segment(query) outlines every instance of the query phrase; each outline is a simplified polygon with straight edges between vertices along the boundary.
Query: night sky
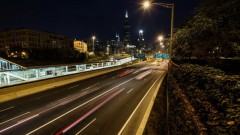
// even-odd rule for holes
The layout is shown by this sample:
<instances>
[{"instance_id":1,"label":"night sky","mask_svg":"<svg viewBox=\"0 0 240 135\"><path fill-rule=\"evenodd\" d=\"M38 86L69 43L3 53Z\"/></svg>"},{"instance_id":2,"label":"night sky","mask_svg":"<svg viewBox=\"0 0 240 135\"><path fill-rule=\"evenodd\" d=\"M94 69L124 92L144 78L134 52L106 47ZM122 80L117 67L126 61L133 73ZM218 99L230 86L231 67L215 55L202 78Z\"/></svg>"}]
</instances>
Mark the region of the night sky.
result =
<instances>
[{"instance_id":1,"label":"night sky","mask_svg":"<svg viewBox=\"0 0 240 135\"><path fill-rule=\"evenodd\" d=\"M141 28L143 30L145 39L150 42L154 41L159 34L168 34L170 31L171 9L164 8L159 6L153 8L149 11L144 12L140 4L141 0L3 0L0 5L0 30L3 30L7 28L20 28L18 27L31 28L43 31L47 31L74 38L88 40L92 35L96 35L98 40L110 40L114 38L116 33L119 33L122 39L123 25L123 20L126 10L128 10L131 29L131 40L136 42L138 32ZM156 0L153 2L175 3L175 27L179 26L190 16L194 14L194 9L198 4L198 0Z\"/></svg>"}]
</instances>

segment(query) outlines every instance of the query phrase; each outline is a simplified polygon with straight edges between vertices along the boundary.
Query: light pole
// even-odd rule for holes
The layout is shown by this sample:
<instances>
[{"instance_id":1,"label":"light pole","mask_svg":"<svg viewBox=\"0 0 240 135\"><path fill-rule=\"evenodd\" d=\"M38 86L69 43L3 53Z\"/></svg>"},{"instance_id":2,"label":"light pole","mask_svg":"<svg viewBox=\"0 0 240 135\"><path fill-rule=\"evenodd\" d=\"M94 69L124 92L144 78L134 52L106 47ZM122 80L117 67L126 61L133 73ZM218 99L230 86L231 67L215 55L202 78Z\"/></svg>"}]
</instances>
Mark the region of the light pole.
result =
<instances>
[{"instance_id":1,"label":"light pole","mask_svg":"<svg viewBox=\"0 0 240 135\"><path fill-rule=\"evenodd\" d=\"M92 37L93 43L93 54L95 54L94 51L95 47L94 49L94 40L97 38L94 36Z\"/></svg>"},{"instance_id":2,"label":"light pole","mask_svg":"<svg viewBox=\"0 0 240 135\"><path fill-rule=\"evenodd\" d=\"M146 1L143 3L143 7L146 9L150 8L151 5L156 5L161 6L166 8L170 8L172 10L171 13L171 35L170 40L169 55L169 62L171 62L172 58L172 51L173 39L173 35L174 19L174 3L170 4L166 3L152 3L148 1ZM167 127L168 127L167 134L169 134L169 125L168 125L169 123L168 119L169 115L169 101L168 96L169 98L168 94L169 88L169 72L168 72L167 77L167 91L166 95L167 101ZM169 71L169 64L168 66L168 71Z\"/></svg>"},{"instance_id":3,"label":"light pole","mask_svg":"<svg viewBox=\"0 0 240 135\"><path fill-rule=\"evenodd\" d=\"M156 5L161 6L166 8L170 8L172 10L171 13L171 32L170 36L171 34L170 41L169 56L169 62L171 62L172 58L172 52L173 38L173 34L174 20L174 3L170 4L166 3L151 3L150 1L146 1L142 4L144 8L144 9L148 9L152 6L150 5Z\"/></svg>"}]
</instances>

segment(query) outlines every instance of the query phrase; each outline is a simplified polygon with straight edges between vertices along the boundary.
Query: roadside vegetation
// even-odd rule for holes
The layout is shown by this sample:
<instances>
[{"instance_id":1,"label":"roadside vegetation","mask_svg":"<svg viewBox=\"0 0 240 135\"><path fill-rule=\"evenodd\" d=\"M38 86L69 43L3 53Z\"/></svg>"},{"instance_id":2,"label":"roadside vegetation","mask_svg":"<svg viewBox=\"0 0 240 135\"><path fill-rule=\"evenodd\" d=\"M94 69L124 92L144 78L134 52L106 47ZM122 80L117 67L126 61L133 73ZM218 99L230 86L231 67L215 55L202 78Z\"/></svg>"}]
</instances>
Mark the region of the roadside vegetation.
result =
<instances>
[{"instance_id":1,"label":"roadside vegetation","mask_svg":"<svg viewBox=\"0 0 240 135\"><path fill-rule=\"evenodd\" d=\"M171 67L169 84L169 134L229 134L231 135L240 134L239 128L240 124L240 53L239 55L240 49L240 0L231 0L227 1L223 0L203 0L199 7L196 10L196 14L185 23L174 35L174 40L173 61L178 64Z\"/></svg>"},{"instance_id":2,"label":"roadside vegetation","mask_svg":"<svg viewBox=\"0 0 240 135\"><path fill-rule=\"evenodd\" d=\"M208 135L235 135L240 134L240 68L240 9L240 0L202 0L193 17L189 18L184 25L176 31L174 35L173 54L173 61L178 64L171 64L169 75L168 86L163 86L165 91L168 91L169 103L169 107L168 128L169 134L173 135L177 134L182 135L195 134ZM166 126L161 124L165 121L161 108L167 105L162 98L162 102L157 98L147 125L145 130L145 134L153 135L162 134L168 134L168 133L161 128ZM163 97L167 94L159 92L158 97Z\"/></svg>"},{"instance_id":3,"label":"roadside vegetation","mask_svg":"<svg viewBox=\"0 0 240 135\"><path fill-rule=\"evenodd\" d=\"M240 9L239 11L240 5L240 0L228 0L230 1L222 0L203 0L199 7L196 10L196 14L192 17L179 29L177 31L174 35L174 43L173 48L174 57L180 59L189 59L193 58L202 59L212 59L217 57L232 58L239 57L240 48Z\"/></svg>"}]
</instances>

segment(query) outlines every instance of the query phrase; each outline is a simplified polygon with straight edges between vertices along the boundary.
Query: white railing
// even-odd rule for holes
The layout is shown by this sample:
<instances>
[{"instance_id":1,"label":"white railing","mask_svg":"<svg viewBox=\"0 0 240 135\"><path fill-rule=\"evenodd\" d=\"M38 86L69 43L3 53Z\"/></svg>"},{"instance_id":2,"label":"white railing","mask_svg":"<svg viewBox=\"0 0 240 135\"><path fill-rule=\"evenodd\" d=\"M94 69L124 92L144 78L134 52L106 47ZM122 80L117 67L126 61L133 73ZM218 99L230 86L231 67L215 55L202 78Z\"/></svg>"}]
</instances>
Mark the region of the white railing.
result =
<instances>
[{"instance_id":1,"label":"white railing","mask_svg":"<svg viewBox=\"0 0 240 135\"><path fill-rule=\"evenodd\" d=\"M127 58L111 62L96 63L88 64L83 64L67 66L48 67L32 69L26 69L7 71L0 71L0 87L13 85L16 84L20 84L22 83L45 79L57 77L67 75L90 71L95 70L117 66L128 63L136 59L133 57L129 57Z\"/></svg>"},{"instance_id":2,"label":"white railing","mask_svg":"<svg viewBox=\"0 0 240 135\"><path fill-rule=\"evenodd\" d=\"M20 65L5 59L0 57L0 71L15 70L22 69L26 69L26 67Z\"/></svg>"}]
</instances>

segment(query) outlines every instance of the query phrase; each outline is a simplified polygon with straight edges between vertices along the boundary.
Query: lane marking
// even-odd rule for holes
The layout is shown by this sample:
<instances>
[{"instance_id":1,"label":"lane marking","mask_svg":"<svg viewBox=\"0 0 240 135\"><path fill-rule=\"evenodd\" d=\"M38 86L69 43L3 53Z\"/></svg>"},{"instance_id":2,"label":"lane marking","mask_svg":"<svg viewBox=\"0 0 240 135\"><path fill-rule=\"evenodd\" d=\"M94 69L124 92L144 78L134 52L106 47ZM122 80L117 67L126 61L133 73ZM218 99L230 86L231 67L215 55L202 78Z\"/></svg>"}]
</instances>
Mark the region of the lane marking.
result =
<instances>
[{"instance_id":1,"label":"lane marking","mask_svg":"<svg viewBox=\"0 0 240 135\"><path fill-rule=\"evenodd\" d=\"M92 101L110 91L111 91L116 88L134 79L136 76L116 86L111 89L110 89L107 91L88 101L71 110L60 116L47 123L32 131L27 134L28 135L33 133L46 126L47 125L48 125L58 119L64 116L72 111L77 110L75 109L79 108L84 105ZM34 115L26 119L22 120L15 124L11 126L0 131L0 133L5 131L18 125L31 119L36 117L40 115L41 114L38 114ZM10 107L1 111L0 112L13 108L15 107L13 106L14 107ZM88 89L100 83L98 83L94 85L87 88L85 89ZM59 92L54 92L57 93Z\"/></svg>"},{"instance_id":2,"label":"lane marking","mask_svg":"<svg viewBox=\"0 0 240 135\"><path fill-rule=\"evenodd\" d=\"M65 105L66 104L79 98L80 97L84 96L84 93L89 94L87 92L83 92L80 96L75 97L69 100L65 101L61 103L51 107L45 110L44 110L37 114L31 116L18 122L16 123L18 124L14 124L14 125L4 129L0 131L0 133L5 131L16 126L20 124L36 117L43 113L44 113L59 106ZM94 90L90 92L90 93L95 91L99 89L97 87L96 89L92 89ZM61 100L64 100L68 98L68 97L65 98Z\"/></svg>"},{"instance_id":3,"label":"lane marking","mask_svg":"<svg viewBox=\"0 0 240 135\"><path fill-rule=\"evenodd\" d=\"M26 121L36 117L39 115L35 115L22 121L20 121L15 124L11 126L1 130L0 133L1 133L9 129L21 124Z\"/></svg>"},{"instance_id":4,"label":"lane marking","mask_svg":"<svg viewBox=\"0 0 240 135\"><path fill-rule=\"evenodd\" d=\"M80 105L74 108L63 114L58 117L57 117L54 119L35 129L25 135L29 135L37 131L46 126L59 119L75 110L83 106L84 105L85 105L101 96L109 92L110 91L111 91L116 88L134 79L136 77L134 77L130 79L112 88L107 91L106 91L103 93L95 97Z\"/></svg>"},{"instance_id":5,"label":"lane marking","mask_svg":"<svg viewBox=\"0 0 240 135\"><path fill-rule=\"evenodd\" d=\"M126 89L122 89L113 94L102 102L86 113L73 122L63 129L56 134L54 135L61 135L66 133L67 132L82 121L83 120L89 116L97 110L103 106L107 103L113 98L119 94L124 90ZM110 94L112 93L107 93Z\"/></svg>"},{"instance_id":6,"label":"lane marking","mask_svg":"<svg viewBox=\"0 0 240 135\"><path fill-rule=\"evenodd\" d=\"M0 124L1 125L15 119L27 114L31 113L30 112L26 112L26 113L20 115L5 121L1 123Z\"/></svg>"},{"instance_id":7,"label":"lane marking","mask_svg":"<svg viewBox=\"0 0 240 135\"><path fill-rule=\"evenodd\" d=\"M162 74L165 73L164 71L163 73L162 72L156 81L155 81L144 96L139 103L130 116L121 129L118 134L119 135L121 135L123 131L126 127L130 120L133 116L143 101L152 88L156 83L162 76Z\"/></svg>"},{"instance_id":8,"label":"lane marking","mask_svg":"<svg viewBox=\"0 0 240 135\"><path fill-rule=\"evenodd\" d=\"M5 131L18 125L22 123L17 123L13 125L2 130L0 132L1 133Z\"/></svg>"},{"instance_id":9,"label":"lane marking","mask_svg":"<svg viewBox=\"0 0 240 135\"><path fill-rule=\"evenodd\" d=\"M37 115L34 115L19 121L16 123L22 123L34 118L38 116L39 116L39 114L35 114Z\"/></svg>"},{"instance_id":10,"label":"lane marking","mask_svg":"<svg viewBox=\"0 0 240 135\"><path fill-rule=\"evenodd\" d=\"M7 108L0 111L1 112L5 112L3 111L9 110L15 107L16 106L12 106L12 107Z\"/></svg>"},{"instance_id":11,"label":"lane marking","mask_svg":"<svg viewBox=\"0 0 240 135\"><path fill-rule=\"evenodd\" d=\"M58 119L64 116L69 113L70 113L70 111L73 111L82 106L90 102L99 97L112 90L130 81L134 79L135 77L132 78L120 84L105 92L92 99L73 109L62 115L43 125L36 129L28 133L27 135L31 134L46 126L47 125L48 125ZM29 120L38 116L40 115L38 114L36 115L35 115L27 119L21 121L11 126L0 131L0 133L5 131L20 124ZM13 108L15 107L13 106L14 107L10 107L1 111L0 112ZM94 85L87 88L85 89L88 89L98 84L100 83L98 83Z\"/></svg>"},{"instance_id":12,"label":"lane marking","mask_svg":"<svg viewBox=\"0 0 240 135\"><path fill-rule=\"evenodd\" d=\"M152 73L152 70L147 70L149 71L146 71L138 75L135 79L140 80L145 77L151 73Z\"/></svg>"},{"instance_id":13,"label":"lane marking","mask_svg":"<svg viewBox=\"0 0 240 135\"><path fill-rule=\"evenodd\" d=\"M74 98L64 102L56 105L56 106L51 107L35 115L31 116L28 118L24 119L13 125L0 131L0 133L5 131L18 125L29 120L38 116L41 114L46 112L59 106L61 106L75 100L76 99L84 95L79 95L81 96L78 96ZM84 93L86 93L85 91Z\"/></svg>"},{"instance_id":14,"label":"lane marking","mask_svg":"<svg viewBox=\"0 0 240 135\"><path fill-rule=\"evenodd\" d=\"M89 123L82 129L78 132L74 135L79 135L80 133L92 124L96 119L97 118L94 119Z\"/></svg>"},{"instance_id":15,"label":"lane marking","mask_svg":"<svg viewBox=\"0 0 240 135\"><path fill-rule=\"evenodd\" d=\"M133 89L132 89L128 91L127 94L131 92Z\"/></svg>"},{"instance_id":16,"label":"lane marking","mask_svg":"<svg viewBox=\"0 0 240 135\"><path fill-rule=\"evenodd\" d=\"M68 88L68 89L72 89L78 87L80 85L77 85L73 86Z\"/></svg>"},{"instance_id":17,"label":"lane marking","mask_svg":"<svg viewBox=\"0 0 240 135\"><path fill-rule=\"evenodd\" d=\"M89 89L101 83L97 83L93 85L86 88L80 91L84 91Z\"/></svg>"}]
</instances>

